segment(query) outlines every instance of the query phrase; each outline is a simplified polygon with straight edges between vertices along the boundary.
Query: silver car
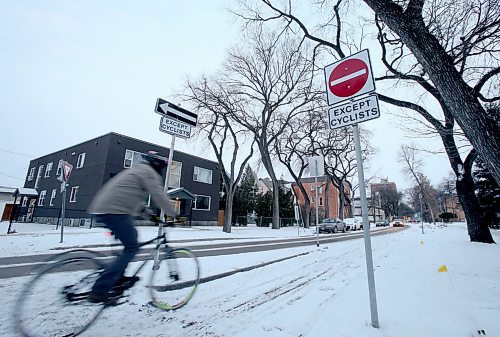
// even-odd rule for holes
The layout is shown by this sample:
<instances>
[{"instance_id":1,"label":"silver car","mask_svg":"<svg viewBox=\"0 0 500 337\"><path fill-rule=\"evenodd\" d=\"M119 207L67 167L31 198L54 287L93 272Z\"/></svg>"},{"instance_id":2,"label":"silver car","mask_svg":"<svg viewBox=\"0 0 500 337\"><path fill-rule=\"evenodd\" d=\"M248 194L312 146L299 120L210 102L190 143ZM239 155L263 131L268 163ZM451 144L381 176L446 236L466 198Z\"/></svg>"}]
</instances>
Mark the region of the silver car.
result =
<instances>
[{"instance_id":1,"label":"silver car","mask_svg":"<svg viewBox=\"0 0 500 337\"><path fill-rule=\"evenodd\" d=\"M344 222L343 220L336 218L327 218L323 220L323 222L319 224L318 229L319 233L336 233L340 231L344 232L345 233L348 228Z\"/></svg>"}]
</instances>

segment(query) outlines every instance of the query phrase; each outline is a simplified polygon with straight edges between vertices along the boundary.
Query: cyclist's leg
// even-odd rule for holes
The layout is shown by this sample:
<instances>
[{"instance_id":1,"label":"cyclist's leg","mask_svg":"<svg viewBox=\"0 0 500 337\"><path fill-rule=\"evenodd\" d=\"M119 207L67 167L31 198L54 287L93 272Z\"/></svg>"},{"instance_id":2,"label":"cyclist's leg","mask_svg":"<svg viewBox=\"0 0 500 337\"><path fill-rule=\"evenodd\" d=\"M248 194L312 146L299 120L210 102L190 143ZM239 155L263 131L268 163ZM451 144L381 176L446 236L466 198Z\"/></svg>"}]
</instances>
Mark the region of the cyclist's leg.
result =
<instances>
[{"instance_id":1,"label":"cyclist's leg","mask_svg":"<svg viewBox=\"0 0 500 337\"><path fill-rule=\"evenodd\" d=\"M96 282L91 291L96 295L103 296L111 290L117 281L123 274L128 264L134 257L139 249L137 238L137 231L134 226L132 218L127 215L106 214L106 215L99 215L99 221L104 223L106 227L113 231L117 239L118 239L123 243L124 248L121 254L107 267L105 271Z\"/></svg>"}]
</instances>

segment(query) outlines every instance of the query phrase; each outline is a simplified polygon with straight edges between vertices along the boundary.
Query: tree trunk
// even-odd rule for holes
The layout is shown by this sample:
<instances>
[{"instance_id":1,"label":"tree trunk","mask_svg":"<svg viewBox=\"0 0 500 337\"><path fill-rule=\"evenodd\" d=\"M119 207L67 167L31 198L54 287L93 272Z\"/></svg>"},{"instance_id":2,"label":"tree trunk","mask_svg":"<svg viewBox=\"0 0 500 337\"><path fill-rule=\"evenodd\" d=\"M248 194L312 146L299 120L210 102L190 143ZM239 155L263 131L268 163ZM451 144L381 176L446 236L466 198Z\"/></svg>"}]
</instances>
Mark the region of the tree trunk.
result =
<instances>
[{"instance_id":1,"label":"tree trunk","mask_svg":"<svg viewBox=\"0 0 500 337\"><path fill-rule=\"evenodd\" d=\"M273 210L272 229L279 229L280 227L279 205L279 186L278 182L275 178L273 181Z\"/></svg>"},{"instance_id":2,"label":"tree trunk","mask_svg":"<svg viewBox=\"0 0 500 337\"><path fill-rule=\"evenodd\" d=\"M340 219L344 219L345 198L345 192L343 188L343 181L341 178L339 186L340 208L339 211L339 217Z\"/></svg>"},{"instance_id":3,"label":"tree trunk","mask_svg":"<svg viewBox=\"0 0 500 337\"><path fill-rule=\"evenodd\" d=\"M233 202L235 191L233 191L227 195L226 199L225 212L224 217L223 232L230 233L231 233L232 223L232 218Z\"/></svg>"},{"instance_id":4,"label":"tree trunk","mask_svg":"<svg viewBox=\"0 0 500 337\"><path fill-rule=\"evenodd\" d=\"M468 232L471 242L491 243L495 243L490 232L488 225L488 221L484 217L475 194L475 187L470 174L465 173L461 178L463 179L457 178L456 183L457 194L465 214L465 216L467 223Z\"/></svg>"},{"instance_id":5,"label":"tree trunk","mask_svg":"<svg viewBox=\"0 0 500 337\"><path fill-rule=\"evenodd\" d=\"M421 15L421 8L409 6L405 11L398 5L389 0L364 0L385 23L399 36L415 57L428 75L442 96L447 107L464 132L467 138L478 152L496 181L500 186L500 133L497 125L487 114L473 93L473 89L465 82L455 67L451 59L435 37L427 29Z\"/></svg>"},{"instance_id":6,"label":"tree trunk","mask_svg":"<svg viewBox=\"0 0 500 337\"><path fill-rule=\"evenodd\" d=\"M310 203L306 198L305 203L305 213L303 218L304 222L304 228L309 228L310 226L310 222L311 210Z\"/></svg>"},{"instance_id":7,"label":"tree trunk","mask_svg":"<svg viewBox=\"0 0 500 337\"><path fill-rule=\"evenodd\" d=\"M279 218L280 220L279 213L279 203L278 182L274 171L273 164L270 157L269 150L267 146L258 141L257 143L261 154L262 162L271 179L273 187L272 195L273 197L273 207L272 211L273 215L272 220L272 229L280 229Z\"/></svg>"}]
</instances>

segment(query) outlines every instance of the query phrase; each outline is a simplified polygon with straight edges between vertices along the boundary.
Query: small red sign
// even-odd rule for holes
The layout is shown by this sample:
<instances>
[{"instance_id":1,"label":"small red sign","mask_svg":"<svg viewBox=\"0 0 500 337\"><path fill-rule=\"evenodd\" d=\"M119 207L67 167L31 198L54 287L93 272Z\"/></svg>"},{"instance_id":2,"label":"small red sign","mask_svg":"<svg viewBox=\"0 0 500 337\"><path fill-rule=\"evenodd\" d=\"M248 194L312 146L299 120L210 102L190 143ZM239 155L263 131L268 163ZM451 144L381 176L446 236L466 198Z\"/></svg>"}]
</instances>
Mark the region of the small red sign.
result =
<instances>
[{"instance_id":1,"label":"small red sign","mask_svg":"<svg viewBox=\"0 0 500 337\"><path fill-rule=\"evenodd\" d=\"M365 85L369 77L369 67L363 60L355 58L351 58L337 65L330 74L328 81L328 87L332 94L339 97L349 97L354 95L360 91Z\"/></svg>"},{"instance_id":2,"label":"small red sign","mask_svg":"<svg viewBox=\"0 0 500 337\"><path fill-rule=\"evenodd\" d=\"M62 164L62 169L64 181L68 181L73 167L72 165L65 161L63 161Z\"/></svg>"}]
</instances>

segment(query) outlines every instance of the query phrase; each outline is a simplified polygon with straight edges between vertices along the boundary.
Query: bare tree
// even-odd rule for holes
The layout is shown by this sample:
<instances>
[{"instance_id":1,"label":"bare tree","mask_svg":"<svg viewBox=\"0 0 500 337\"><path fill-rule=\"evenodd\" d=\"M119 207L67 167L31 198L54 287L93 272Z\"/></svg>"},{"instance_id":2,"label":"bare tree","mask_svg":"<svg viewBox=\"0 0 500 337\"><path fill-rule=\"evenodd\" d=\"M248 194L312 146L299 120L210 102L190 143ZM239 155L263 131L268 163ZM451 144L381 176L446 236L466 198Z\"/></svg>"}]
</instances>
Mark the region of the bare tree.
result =
<instances>
[{"instance_id":1,"label":"bare tree","mask_svg":"<svg viewBox=\"0 0 500 337\"><path fill-rule=\"evenodd\" d=\"M421 173L418 174L419 178L420 184L416 184L408 190L410 201L411 207L415 210L420 212L420 206L421 196L424 195L428 198L422 204L422 208L423 214L420 214L427 223L431 219L435 223L433 216L439 212L439 202L437 197L438 193L432 185L427 177Z\"/></svg>"},{"instance_id":2,"label":"bare tree","mask_svg":"<svg viewBox=\"0 0 500 337\"><path fill-rule=\"evenodd\" d=\"M273 186L273 217L272 228L279 229L279 209L278 182L271 154L274 144L283 132L284 127L293 118L309 110L308 103L321 93L312 90L313 86L313 62L305 56L301 49L303 41L294 40L287 32L275 33L266 33L258 30L252 32L245 42L245 46L232 50L225 64L227 77L226 85L239 102L243 103L240 108L232 112L232 119L238 123L252 134L260 153L262 162L271 179Z\"/></svg>"},{"instance_id":3,"label":"bare tree","mask_svg":"<svg viewBox=\"0 0 500 337\"><path fill-rule=\"evenodd\" d=\"M420 190L419 190L430 213L432 221L435 225L435 219L432 208L430 203L431 197L428 193L428 189L425 188L424 183L424 176L422 172L422 161L417 158L415 147L407 145L401 145L401 151L399 154L399 158L403 165L403 169L405 173L411 177L418 186Z\"/></svg>"},{"instance_id":4,"label":"bare tree","mask_svg":"<svg viewBox=\"0 0 500 337\"><path fill-rule=\"evenodd\" d=\"M234 96L231 92L227 90L225 83L218 80L210 80L204 77L197 82L187 81L188 93L184 95L184 100L190 103L199 116L199 131L206 134L218 161L226 194L226 199L223 232L231 233L233 202L234 196L239 182L242 176L245 166L253 155L253 147L256 140L251 141L250 150L242 156L240 146L245 140L245 130L238 127L239 125L230 119L234 111L241 109L243 102L238 101L238 96ZM231 159L229 165L225 164L224 157L232 147Z\"/></svg>"},{"instance_id":5,"label":"bare tree","mask_svg":"<svg viewBox=\"0 0 500 337\"><path fill-rule=\"evenodd\" d=\"M498 78L500 71L498 64L498 57L500 42L500 13L498 0L482 0L478 1L466 0L459 1L453 0L431 1L427 3L423 0L394 1L388 0L364 0L381 20L398 36L405 47L409 49L421 68L421 71L435 87L436 92L446 108L445 113L449 113L457 122L474 148L487 163L488 168L499 184L500 182L500 127L486 111L480 102L491 102L500 100L500 96L485 98L483 90L487 84ZM498 87L492 94L498 95Z\"/></svg>"},{"instance_id":6,"label":"bare tree","mask_svg":"<svg viewBox=\"0 0 500 337\"><path fill-rule=\"evenodd\" d=\"M338 189L340 202L339 205L339 214L340 218L344 218L346 204L350 204L354 200L347 200L346 189L350 188L349 182L357 172L357 164L354 145L353 133L351 128L341 128L324 133L313 141L317 150L325 159L325 171L335 187ZM362 151L361 152L363 161L368 161L373 152L372 148L368 143L367 139L369 135L367 130L360 129Z\"/></svg>"},{"instance_id":7,"label":"bare tree","mask_svg":"<svg viewBox=\"0 0 500 337\"><path fill-rule=\"evenodd\" d=\"M313 112L303 118L297 118L290 120L284 128L281 136L274 144L274 154L278 159L288 170L304 199L304 226L308 229L310 225L311 209L311 202L308 194L303 184L302 179L308 167L307 157L310 153L310 142L307 140L311 138L325 125L317 125L322 124L321 119L316 113Z\"/></svg>"},{"instance_id":8,"label":"bare tree","mask_svg":"<svg viewBox=\"0 0 500 337\"><path fill-rule=\"evenodd\" d=\"M482 147L478 149L488 157L496 157L496 161L488 161L490 169L497 167L497 174L492 173L498 181L500 154L498 150L499 128L498 117L479 106L477 102L497 102L500 97L486 97L489 92L498 93L498 78L500 71L498 66L499 34L500 29L498 3L492 0L470 1L434 0L424 7L423 15L429 22L428 26L429 34L414 34L413 38L425 43L423 36L434 35L433 44L442 50L433 64L435 76L445 77L450 65L457 67L450 81L458 81L452 85L466 87L465 83L476 83L465 91L457 91L457 95L450 100L450 87L442 88L443 81L435 84L433 78L412 49L408 49L406 40L378 20L382 15L376 11L376 26L379 32L378 38L382 51L382 60L387 69L387 74L378 78L377 81L393 81L395 86L405 83L414 83L437 102L441 108L441 116L432 113L436 106L431 102L432 109L428 110L420 104L379 94L379 98L383 101L416 112L442 141L451 166L457 177L457 191L466 215L471 241L490 242L491 235L485 232L489 226L480 214L472 175L469 169L476 156L476 151L472 151L462 161L455 138L458 130L456 120L461 127L464 121L473 118L482 120L474 124L488 125L488 128L481 128L474 130L468 125L465 134L470 139L471 133L477 138L483 136L482 140L471 141L475 148L479 144L493 140L490 149ZM310 33L309 29L291 12L291 2L288 7L281 9L268 0L261 0L274 15L264 16L257 9L247 8L249 15L244 17L248 20L260 22L278 19L284 20L287 26L295 24L300 28L306 38L316 42L321 46L330 48L339 57L344 57L341 30L344 24L341 19L340 8L344 1L316 1L321 7L331 7L331 18L328 24L319 26L315 33L319 34L326 27L333 28L337 34L331 39L325 39ZM396 4L388 0L364 0L368 3L377 2L405 12L406 24L414 20L421 21L423 17L409 18L412 1L401 1ZM465 99L468 103L462 106L456 103ZM474 106L473 110L466 110L465 106ZM411 31L414 27L410 25L405 28ZM441 61L445 64L444 68L439 68Z\"/></svg>"}]
</instances>

